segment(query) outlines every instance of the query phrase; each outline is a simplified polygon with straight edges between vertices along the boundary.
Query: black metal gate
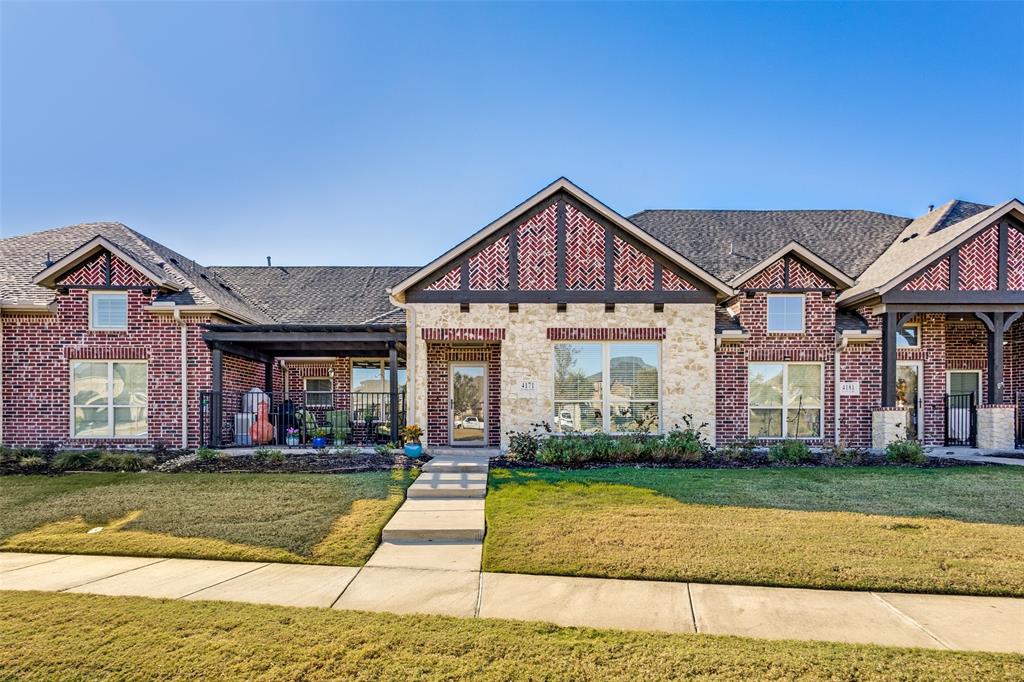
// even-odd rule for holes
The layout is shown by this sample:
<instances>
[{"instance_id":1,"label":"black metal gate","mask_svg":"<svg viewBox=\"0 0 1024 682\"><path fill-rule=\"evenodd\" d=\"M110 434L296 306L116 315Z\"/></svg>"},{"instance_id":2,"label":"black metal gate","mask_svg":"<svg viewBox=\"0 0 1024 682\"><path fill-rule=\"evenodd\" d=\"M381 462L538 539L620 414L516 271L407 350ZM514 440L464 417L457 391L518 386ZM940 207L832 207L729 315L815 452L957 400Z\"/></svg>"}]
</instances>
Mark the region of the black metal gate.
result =
<instances>
[{"instance_id":1,"label":"black metal gate","mask_svg":"<svg viewBox=\"0 0 1024 682\"><path fill-rule=\"evenodd\" d=\"M1017 448L1024 448L1024 389L1016 393L1016 417L1015 444Z\"/></svg>"},{"instance_id":2,"label":"black metal gate","mask_svg":"<svg viewBox=\"0 0 1024 682\"><path fill-rule=\"evenodd\" d=\"M944 395L945 431L945 446L963 446L976 447L977 431L977 402L975 393Z\"/></svg>"}]
</instances>

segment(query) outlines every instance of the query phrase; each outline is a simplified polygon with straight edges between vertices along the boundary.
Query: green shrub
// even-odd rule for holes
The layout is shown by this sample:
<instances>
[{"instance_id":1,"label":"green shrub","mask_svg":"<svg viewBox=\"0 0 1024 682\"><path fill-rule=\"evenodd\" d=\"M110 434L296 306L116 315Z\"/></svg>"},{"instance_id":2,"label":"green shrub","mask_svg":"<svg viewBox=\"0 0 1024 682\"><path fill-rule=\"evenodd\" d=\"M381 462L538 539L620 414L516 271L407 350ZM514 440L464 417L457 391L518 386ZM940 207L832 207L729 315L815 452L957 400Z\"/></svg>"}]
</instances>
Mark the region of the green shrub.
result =
<instances>
[{"instance_id":1,"label":"green shrub","mask_svg":"<svg viewBox=\"0 0 1024 682\"><path fill-rule=\"evenodd\" d=\"M139 454L133 453L125 453L103 452L96 461L93 466L94 469L105 471L114 471L137 472L144 468L143 458Z\"/></svg>"},{"instance_id":2,"label":"green shrub","mask_svg":"<svg viewBox=\"0 0 1024 682\"><path fill-rule=\"evenodd\" d=\"M924 453L922 445L918 441L901 438L889 443L886 447L886 457L891 462L903 464L920 465L924 464L927 459Z\"/></svg>"},{"instance_id":3,"label":"green shrub","mask_svg":"<svg viewBox=\"0 0 1024 682\"><path fill-rule=\"evenodd\" d=\"M772 462L784 464L803 464L815 462L817 459L803 440L787 439L770 445L768 454L769 458Z\"/></svg>"},{"instance_id":4,"label":"green shrub","mask_svg":"<svg viewBox=\"0 0 1024 682\"><path fill-rule=\"evenodd\" d=\"M509 458L520 461L535 461L536 457L541 446L541 438L536 432L516 431L509 431L509 446L508 450Z\"/></svg>"},{"instance_id":5,"label":"green shrub","mask_svg":"<svg viewBox=\"0 0 1024 682\"><path fill-rule=\"evenodd\" d=\"M280 449L259 448L255 451L254 456L257 461L269 464L279 464L285 462L285 455Z\"/></svg>"},{"instance_id":6,"label":"green shrub","mask_svg":"<svg viewBox=\"0 0 1024 682\"><path fill-rule=\"evenodd\" d=\"M211 462L218 459L219 451L206 447L202 447L195 451L199 462Z\"/></svg>"},{"instance_id":7,"label":"green shrub","mask_svg":"<svg viewBox=\"0 0 1024 682\"><path fill-rule=\"evenodd\" d=\"M737 464L753 464L756 460L756 455L757 441L753 438L729 443L716 451L720 458L726 462Z\"/></svg>"},{"instance_id":8,"label":"green shrub","mask_svg":"<svg viewBox=\"0 0 1024 682\"><path fill-rule=\"evenodd\" d=\"M47 464L45 459L39 456L27 456L25 457L21 457L18 461L18 465L21 470L26 473L44 473L47 469Z\"/></svg>"},{"instance_id":9,"label":"green shrub","mask_svg":"<svg viewBox=\"0 0 1024 682\"><path fill-rule=\"evenodd\" d=\"M91 449L89 450L67 450L59 452L56 456L53 463L54 468L61 471L75 470L80 471L92 469L103 453L100 449Z\"/></svg>"}]
</instances>

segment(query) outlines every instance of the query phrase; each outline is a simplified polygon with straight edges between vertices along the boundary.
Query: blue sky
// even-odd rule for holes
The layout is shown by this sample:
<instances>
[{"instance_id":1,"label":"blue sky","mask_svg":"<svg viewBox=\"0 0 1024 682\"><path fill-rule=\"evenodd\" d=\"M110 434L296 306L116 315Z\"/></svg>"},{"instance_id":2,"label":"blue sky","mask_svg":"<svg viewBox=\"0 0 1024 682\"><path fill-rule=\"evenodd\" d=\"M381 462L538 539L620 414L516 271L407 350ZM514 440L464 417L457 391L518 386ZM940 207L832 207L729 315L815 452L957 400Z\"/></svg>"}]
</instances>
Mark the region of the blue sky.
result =
<instances>
[{"instance_id":1,"label":"blue sky","mask_svg":"<svg viewBox=\"0 0 1024 682\"><path fill-rule=\"evenodd\" d=\"M85 221L119 220L207 264L260 264L271 254L276 264L421 264L433 258L558 176L565 175L625 215L646 208L863 208L914 216L952 197L990 203L1024 195L1024 4L518 4L148 3L77 4L4 2L0 4L2 64L0 230L2 237Z\"/></svg>"}]
</instances>

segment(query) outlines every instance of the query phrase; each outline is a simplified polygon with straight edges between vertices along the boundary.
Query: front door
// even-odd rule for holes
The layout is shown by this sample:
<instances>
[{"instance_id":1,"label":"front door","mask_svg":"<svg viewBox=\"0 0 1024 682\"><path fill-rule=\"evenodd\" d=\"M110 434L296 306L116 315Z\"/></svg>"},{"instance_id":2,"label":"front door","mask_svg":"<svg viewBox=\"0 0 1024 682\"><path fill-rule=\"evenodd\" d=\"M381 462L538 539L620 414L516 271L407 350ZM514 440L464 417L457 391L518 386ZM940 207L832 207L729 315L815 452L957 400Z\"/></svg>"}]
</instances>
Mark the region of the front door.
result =
<instances>
[{"instance_id":1,"label":"front door","mask_svg":"<svg viewBox=\"0 0 1024 682\"><path fill-rule=\"evenodd\" d=\"M450 409L449 420L451 445L472 446L486 446L486 366L481 363L459 363L450 365Z\"/></svg>"},{"instance_id":2,"label":"front door","mask_svg":"<svg viewBox=\"0 0 1024 682\"><path fill-rule=\"evenodd\" d=\"M922 411L923 399L921 393L922 383L922 363L918 361L902 361L897 363L896 386L896 406L908 410L908 419L906 439L919 440L924 436L922 432L923 426Z\"/></svg>"}]
</instances>

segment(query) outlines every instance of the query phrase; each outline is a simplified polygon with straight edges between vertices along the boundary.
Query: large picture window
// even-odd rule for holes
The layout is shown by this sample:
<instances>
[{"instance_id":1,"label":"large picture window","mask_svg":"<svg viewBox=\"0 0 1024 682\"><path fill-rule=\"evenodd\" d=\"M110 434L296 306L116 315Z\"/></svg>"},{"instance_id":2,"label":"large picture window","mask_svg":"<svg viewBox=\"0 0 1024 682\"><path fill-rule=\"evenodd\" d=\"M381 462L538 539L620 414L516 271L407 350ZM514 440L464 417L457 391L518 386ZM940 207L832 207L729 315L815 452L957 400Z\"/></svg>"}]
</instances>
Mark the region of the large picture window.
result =
<instances>
[{"instance_id":1,"label":"large picture window","mask_svg":"<svg viewBox=\"0 0 1024 682\"><path fill-rule=\"evenodd\" d=\"M147 411L148 401L147 378L147 363L127 361L82 361L72 363L71 391L72 401L72 436L78 438L98 438L143 437L147 432Z\"/></svg>"},{"instance_id":2,"label":"large picture window","mask_svg":"<svg viewBox=\"0 0 1024 682\"><path fill-rule=\"evenodd\" d=\"M656 343L578 343L554 344L554 406L553 425L558 432L572 431L620 433L641 430L655 432L660 430L660 345Z\"/></svg>"},{"instance_id":3,"label":"large picture window","mask_svg":"<svg viewBox=\"0 0 1024 682\"><path fill-rule=\"evenodd\" d=\"M757 438L820 438L822 430L822 365L818 363L751 363L748 368L749 436Z\"/></svg>"}]
</instances>

